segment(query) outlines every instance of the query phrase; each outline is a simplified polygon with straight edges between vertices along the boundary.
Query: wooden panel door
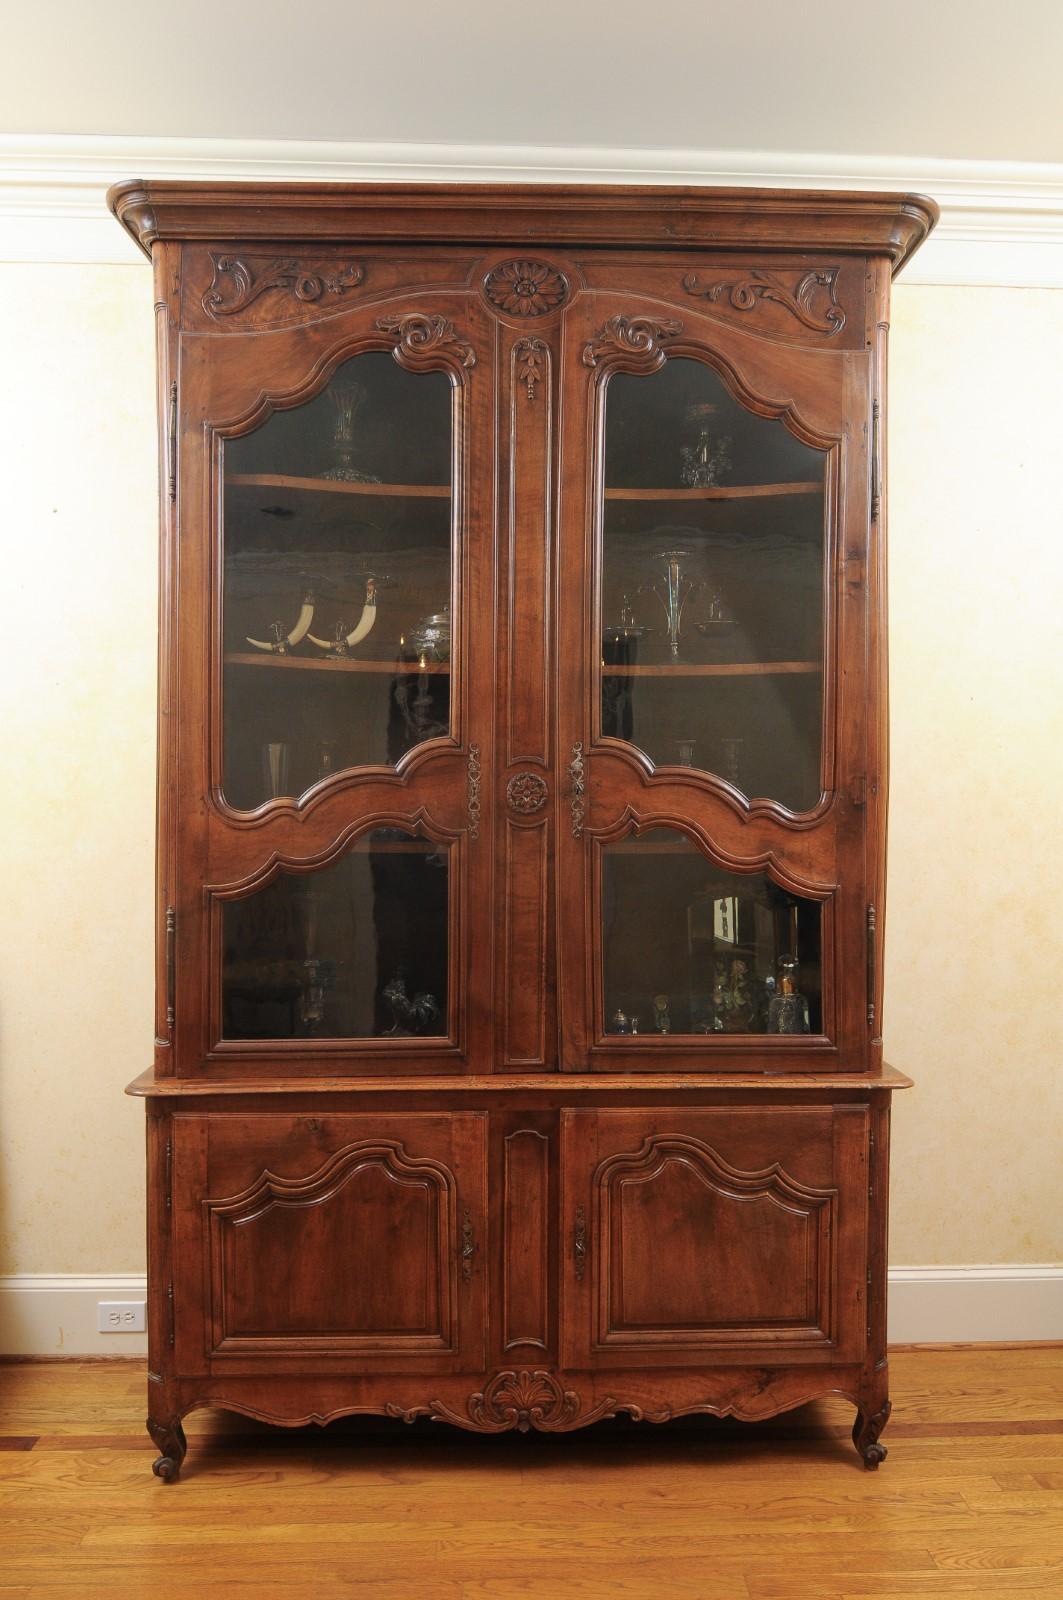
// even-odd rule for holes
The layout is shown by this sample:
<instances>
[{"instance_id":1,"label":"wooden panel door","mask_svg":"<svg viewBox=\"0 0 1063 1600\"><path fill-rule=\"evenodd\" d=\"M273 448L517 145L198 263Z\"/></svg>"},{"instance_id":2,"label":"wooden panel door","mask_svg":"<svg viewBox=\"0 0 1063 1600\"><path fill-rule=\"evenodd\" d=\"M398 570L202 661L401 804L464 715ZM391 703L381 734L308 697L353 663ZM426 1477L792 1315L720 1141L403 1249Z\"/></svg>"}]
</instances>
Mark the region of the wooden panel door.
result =
<instances>
[{"instance_id":1,"label":"wooden panel door","mask_svg":"<svg viewBox=\"0 0 1063 1600\"><path fill-rule=\"evenodd\" d=\"M773 1359L850 1362L861 1359L866 1335L866 1270L868 1124L866 1107L749 1108L570 1111L563 1113L562 1162L563 1222L566 1256L563 1278L563 1361L569 1368L683 1365Z\"/></svg>"},{"instance_id":2,"label":"wooden panel door","mask_svg":"<svg viewBox=\"0 0 1063 1600\"><path fill-rule=\"evenodd\" d=\"M211 289L179 346L177 498L180 553L176 626L179 688L175 816L171 929L175 978L171 1030L177 1072L444 1072L489 1069L493 922L473 910L490 900L493 835L493 658L481 617L492 606L492 380L488 318L477 296L431 289L406 293L391 266L384 287L347 298L300 301L298 325L263 328L249 309L201 332Z\"/></svg>"},{"instance_id":3,"label":"wooden panel door","mask_svg":"<svg viewBox=\"0 0 1063 1600\"><path fill-rule=\"evenodd\" d=\"M411 1363L421 1372L476 1371L483 1365L486 1303L485 1114L232 1114L175 1117L174 1146L176 1359L179 1372L398 1370Z\"/></svg>"},{"instance_id":4,"label":"wooden panel door","mask_svg":"<svg viewBox=\"0 0 1063 1600\"><path fill-rule=\"evenodd\" d=\"M870 359L855 324L810 317L783 337L769 319L735 318L733 300L693 292L709 271L681 278L677 267L669 302L605 288L584 295L570 313L564 377L565 425L560 532L559 627L561 758L568 768L568 825L559 830L561 1045L566 1070L633 1071L864 1068L870 1048L866 809L869 744L868 684L876 684L868 602Z\"/></svg>"}]
</instances>

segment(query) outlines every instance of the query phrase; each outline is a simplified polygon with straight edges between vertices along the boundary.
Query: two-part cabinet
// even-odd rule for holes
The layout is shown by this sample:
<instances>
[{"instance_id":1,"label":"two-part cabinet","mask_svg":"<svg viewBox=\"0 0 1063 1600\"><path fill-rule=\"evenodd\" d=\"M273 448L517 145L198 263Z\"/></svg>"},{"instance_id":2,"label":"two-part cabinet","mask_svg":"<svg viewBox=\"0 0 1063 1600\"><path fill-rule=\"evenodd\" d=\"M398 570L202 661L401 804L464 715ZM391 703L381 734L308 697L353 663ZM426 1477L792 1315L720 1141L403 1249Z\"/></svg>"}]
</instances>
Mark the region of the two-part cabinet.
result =
<instances>
[{"instance_id":1,"label":"two-part cabinet","mask_svg":"<svg viewBox=\"0 0 1063 1600\"><path fill-rule=\"evenodd\" d=\"M150 1418L160 1477L174 1477L185 1451L182 1416L210 1404L289 1424L364 1411L480 1429L568 1430L620 1412L657 1421L695 1411L758 1419L833 1392L857 1405L856 1446L873 1467L886 1417L885 1272L889 1094L906 1081L882 1064L880 1032L886 777L884 379L890 278L934 224L935 207L919 197L723 190L127 184L111 192L112 209L154 260L159 381L161 551L157 1010L155 1068L137 1082L148 1123Z\"/></svg>"}]
</instances>

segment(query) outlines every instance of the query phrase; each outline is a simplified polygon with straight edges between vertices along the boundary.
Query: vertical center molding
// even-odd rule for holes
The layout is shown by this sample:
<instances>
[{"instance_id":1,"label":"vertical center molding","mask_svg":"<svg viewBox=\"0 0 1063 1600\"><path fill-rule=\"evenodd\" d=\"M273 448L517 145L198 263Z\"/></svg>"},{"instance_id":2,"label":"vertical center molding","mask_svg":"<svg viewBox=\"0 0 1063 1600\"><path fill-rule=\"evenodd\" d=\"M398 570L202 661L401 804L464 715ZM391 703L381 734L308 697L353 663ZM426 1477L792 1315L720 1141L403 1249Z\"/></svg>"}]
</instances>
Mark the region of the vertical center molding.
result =
<instances>
[{"instance_id":1,"label":"vertical center molding","mask_svg":"<svg viewBox=\"0 0 1063 1600\"><path fill-rule=\"evenodd\" d=\"M504 622L504 726L500 743L506 765L502 784L539 784L552 765L553 509L552 437L554 422L554 357L548 340L539 335L503 332L507 475L505 593L501 609ZM533 809L508 806L505 820L502 868L505 886L504 945L499 1013L502 1020L502 1064L523 1069L553 1065L552 1024L548 1014L549 842L554 810L542 785L543 803ZM538 771L519 773L516 769L530 766Z\"/></svg>"},{"instance_id":2,"label":"vertical center molding","mask_svg":"<svg viewBox=\"0 0 1063 1600\"><path fill-rule=\"evenodd\" d=\"M547 1351L549 1332L549 1138L535 1128L520 1128L508 1134L504 1142L503 1335L505 1353L516 1347L533 1347Z\"/></svg>"}]
</instances>

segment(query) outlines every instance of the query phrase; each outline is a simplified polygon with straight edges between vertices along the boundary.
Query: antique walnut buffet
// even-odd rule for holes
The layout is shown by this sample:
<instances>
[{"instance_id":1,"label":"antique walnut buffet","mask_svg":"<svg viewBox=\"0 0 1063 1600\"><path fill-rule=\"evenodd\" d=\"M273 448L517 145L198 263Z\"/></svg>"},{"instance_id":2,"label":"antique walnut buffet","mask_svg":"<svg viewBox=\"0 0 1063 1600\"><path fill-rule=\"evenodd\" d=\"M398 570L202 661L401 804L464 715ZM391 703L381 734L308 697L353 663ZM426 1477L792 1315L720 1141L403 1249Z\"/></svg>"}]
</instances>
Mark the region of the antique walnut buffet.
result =
<instances>
[{"instance_id":1,"label":"antique walnut buffet","mask_svg":"<svg viewBox=\"0 0 1063 1600\"><path fill-rule=\"evenodd\" d=\"M695 1411L760 1419L830 1393L853 1401L857 1451L874 1468L889 1410L885 1331L889 1102L907 1080L883 1064L880 1034L886 783L884 391L890 279L934 225L933 203L901 195L636 188L134 184L112 190L111 208L154 262L162 451L157 1016L155 1067L132 1087L146 1100L149 1185L149 1427L166 1480L181 1468L184 1414L210 1404L290 1426L363 1411L475 1429L568 1431L618 1413L655 1422Z\"/></svg>"}]
</instances>

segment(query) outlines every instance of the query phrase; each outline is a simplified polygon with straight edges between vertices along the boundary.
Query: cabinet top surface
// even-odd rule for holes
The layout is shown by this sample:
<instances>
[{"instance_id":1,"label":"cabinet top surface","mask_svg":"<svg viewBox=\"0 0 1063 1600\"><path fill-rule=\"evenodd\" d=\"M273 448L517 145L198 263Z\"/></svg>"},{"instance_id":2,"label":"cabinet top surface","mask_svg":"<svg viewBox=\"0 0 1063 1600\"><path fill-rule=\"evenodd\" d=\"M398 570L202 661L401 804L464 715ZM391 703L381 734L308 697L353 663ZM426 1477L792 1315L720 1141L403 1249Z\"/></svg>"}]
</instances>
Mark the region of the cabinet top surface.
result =
<instances>
[{"instance_id":1,"label":"cabinet top surface","mask_svg":"<svg viewBox=\"0 0 1063 1600\"><path fill-rule=\"evenodd\" d=\"M774 190L733 187L341 183L209 183L133 180L114 185L107 196L110 209L147 255L156 241L221 239L236 240L434 241L672 249L700 248L797 252L815 250L888 257L895 274L927 237L940 212L928 197L892 192Z\"/></svg>"}]
</instances>

